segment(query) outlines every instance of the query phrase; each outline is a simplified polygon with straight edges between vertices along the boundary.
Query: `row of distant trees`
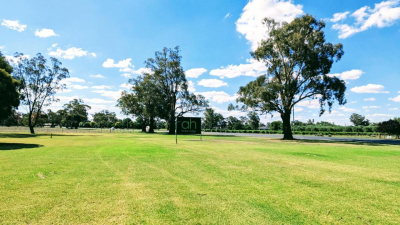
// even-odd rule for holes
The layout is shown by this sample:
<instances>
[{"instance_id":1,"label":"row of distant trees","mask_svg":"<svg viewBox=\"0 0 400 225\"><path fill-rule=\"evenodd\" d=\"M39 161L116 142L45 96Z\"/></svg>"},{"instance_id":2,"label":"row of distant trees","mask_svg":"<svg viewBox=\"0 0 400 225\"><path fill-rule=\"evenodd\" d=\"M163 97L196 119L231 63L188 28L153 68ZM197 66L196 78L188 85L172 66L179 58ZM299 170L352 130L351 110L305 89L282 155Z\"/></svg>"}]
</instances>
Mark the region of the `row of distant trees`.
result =
<instances>
[{"instance_id":1,"label":"row of distant trees","mask_svg":"<svg viewBox=\"0 0 400 225\"><path fill-rule=\"evenodd\" d=\"M246 85L239 88L235 105L231 104L227 109L249 112L248 117L250 122L245 122L239 118L208 118L211 110L206 111L205 126L212 126L216 123L226 123L237 124L242 126L257 127L255 120L258 113L265 114L277 113L281 116L284 139L293 139L291 117L294 106L304 100L319 99L321 116L326 110L330 111L335 101L340 105L346 104L345 94L346 88L345 82L337 77L329 75L333 63L339 61L344 54L343 44L333 44L326 41L324 33L325 24L323 20L318 20L308 14L294 19L291 23L279 23L266 17L263 22L268 29L267 39L261 41L257 49L250 53L254 59L265 64L268 69L265 75L260 76ZM209 105L204 96L194 94L189 92L189 84L181 64L180 49L177 47L172 49L168 48L156 52L154 57L144 61L148 71L128 81L132 86L130 91L123 92L117 106L121 108L123 113L141 119L143 131L149 125L151 133L157 125L156 121L165 120L170 134L174 133L176 117L203 112ZM20 103L27 109L27 122L31 132L34 133L34 128L39 122L43 107L48 106L53 102L58 101L54 94L65 89L65 84L61 81L69 76L69 71L55 58L51 58L49 63L40 53L30 59L21 54L15 53L15 66L11 67L0 53L0 78L1 82L0 93L2 97L0 101L0 119L7 118ZM73 113L69 113L72 117L66 120L69 126L76 126L77 122ZM397 122L387 121L387 127L395 127Z\"/></svg>"}]
</instances>

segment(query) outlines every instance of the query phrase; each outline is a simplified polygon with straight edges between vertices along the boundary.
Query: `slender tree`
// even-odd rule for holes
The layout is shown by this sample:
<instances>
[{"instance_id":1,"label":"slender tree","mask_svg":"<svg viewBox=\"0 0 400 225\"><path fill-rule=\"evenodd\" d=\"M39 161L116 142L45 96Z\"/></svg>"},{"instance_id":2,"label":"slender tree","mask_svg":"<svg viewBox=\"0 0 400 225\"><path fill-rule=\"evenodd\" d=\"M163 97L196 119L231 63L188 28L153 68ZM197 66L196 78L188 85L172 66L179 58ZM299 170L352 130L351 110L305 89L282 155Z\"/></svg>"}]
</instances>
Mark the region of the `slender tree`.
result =
<instances>
[{"instance_id":1,"label":"slender tree","mask_svg":"<svg viewBox=\"0 0 400 225\"><path fill-rule=\"evenodd\" d=\"M365 116L359 115L361 114L354 113L350 116L350 120L354 125L355 126L369 126L370 123L368 119L365 119Z\"/></svg>"},{"instance_id":2,"label":"slender tree","mask_svg":"<svg viewBox=\"0 0 400 225\"><path fill-rule=\"evenodd\" d=\"M208 106L208 103L203 96L189 93L188 88L188 83L183 69L181 65L181 59L179 47L175 47L174 49L165 48L161 51L157 51L154 58L149 58L145 63L147 68L148 68L153 72L143 74L144 77L148 76L157 87L165 98L164 101L168 109L168 112L164 119L168 121L169 129L169 133L173 135L175 128L175 116L182 116L187 113L198 113L204 110L204 108Z\"/></svg>"},{"instance_id":3,"label":"slender tree","mask_svg":"<svg viewBox=\"0 0 400 225\"><path fill-rule=\"evenodd\" d=\"M296 104L304 100L311 99L319 99L320 107L320 116L325 112L325 105L327 104L330 111L335 99L341 105L346 104L345 95L345 82L336 77L329 76L328 74L334 62L340 60L344 53L342 44L338 44L334 45L326 42L323 30L326 24L322 21L318 21L313 17L309 15L305 15L295 19L290 23L283 23L280 25L271 19L265 19L264 24L268 27L269 31L268 38L262 41L256 51L251 53L254 58L259 61L265 62L268 69L268 74L260 77L239 89L237 101L243 105L237 106L230 105L229 109L240 109L245 110L250 109L264 113L278 112L280 114L283 124L284 139L293 139L290 123L291 112Z\"/></svg>"},{"instance_id":4,"label":"slender tree","mask_svg":"<svg viewBox=\"0 0 400 225\"><path fill-rule=\"evenodd\" d=\"M39 52L34 58L29 58L20 53L16 53L14 57L17 65L14 67L13 74L14 78L20 81L22 86L20 92L22 96L22 104L27 106L28 116L28 125L32 134L34 134L34 128L39 120L40 118L42 107L47 106L58 100L55 96L56 92L65 88L65 84L62 84L62 80L70 76L67 69L61 67L62 63L55 58L50 58L51 65L47 65L47 61Z\"/></svg>"}]
</instances>

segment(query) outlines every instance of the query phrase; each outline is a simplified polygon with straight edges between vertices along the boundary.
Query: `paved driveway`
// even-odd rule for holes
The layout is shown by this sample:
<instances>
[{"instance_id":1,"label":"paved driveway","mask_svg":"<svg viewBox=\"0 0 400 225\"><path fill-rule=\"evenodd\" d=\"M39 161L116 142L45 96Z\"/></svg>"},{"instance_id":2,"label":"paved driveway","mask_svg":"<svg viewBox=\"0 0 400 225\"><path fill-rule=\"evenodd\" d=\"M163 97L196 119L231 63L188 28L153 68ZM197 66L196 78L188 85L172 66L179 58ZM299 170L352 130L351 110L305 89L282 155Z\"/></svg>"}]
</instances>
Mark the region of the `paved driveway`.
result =
<instances>
[{"instance_id":1,"label":"paved driveway","mask_svg":"<svg viewBox=\"0 0 400 225\"><path fill-rule=\"evenodd\" d=\"M400 140L392 140L376 139L358 138L338 137L312 136L294 135L295 140L296 139L305 140L329 141L350 142L370 143L375 144L383 144L400 145ZM211 135L232 136L239 136L256 137L277 138L283 138L283 135L279 134L267 134L245 133L230 133L208 132L203 132L204 135Z\"/></svg>"}]
</instances>

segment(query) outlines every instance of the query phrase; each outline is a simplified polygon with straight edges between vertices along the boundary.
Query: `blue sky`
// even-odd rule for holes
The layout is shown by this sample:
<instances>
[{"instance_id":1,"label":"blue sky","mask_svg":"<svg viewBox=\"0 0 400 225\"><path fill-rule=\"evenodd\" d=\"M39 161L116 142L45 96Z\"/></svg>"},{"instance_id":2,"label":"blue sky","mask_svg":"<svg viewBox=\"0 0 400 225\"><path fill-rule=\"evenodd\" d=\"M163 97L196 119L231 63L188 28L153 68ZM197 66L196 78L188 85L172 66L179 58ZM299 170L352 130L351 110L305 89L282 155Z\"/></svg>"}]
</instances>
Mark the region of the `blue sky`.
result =
<instances>
[{"instance_id":1,"label":"blue sky","mask_svg":"<svg viewBox=\"0 0 400 225\"><path fill-rule=\"evenodd\" d=\"M348 103L344 106L334 106L332 113L318 117L318 104L314 101L305 101L296 108L295 118L304 121L310 119L330 121L340 124L349 124L349 115L354 112L364 115L372 121L382 121L400 115L400 0L378 1L348 1L340 0L310 1L246 0L212 1L158 1L152 0L136 1L23 1L5 1L0 9L0 51L9 56L18 51L31 56L39 52L48 57L53 56L59 58L70 71L71 78L66 81L69 90L57 95L61 101L51 106L53 110L59 109L65 103L75 97L81 98L92 107L90 114L103 109L108 109L120 115L120 110L114 106L121 91L126 90L129 77L133 77L142 72L145 60L164 47L173 47L179 45L182 51L182 64L191 83L191 90L206 96L215 110L225 115L241 116L242 112L227 112L227 105L235 100L235 94L240 87L264 73L266 68L262 63L252 60L249 53L267 33L259 21L265 17L271 17L279 21L289 21L298 16L307 13L326 21L325 35L328 42L344 44L345 54L341 61L333 65L330 75L339 76L347 82L346 96ZM279 119L279 115L261 117L263 122Z\"/></svg>"}]
</instances>

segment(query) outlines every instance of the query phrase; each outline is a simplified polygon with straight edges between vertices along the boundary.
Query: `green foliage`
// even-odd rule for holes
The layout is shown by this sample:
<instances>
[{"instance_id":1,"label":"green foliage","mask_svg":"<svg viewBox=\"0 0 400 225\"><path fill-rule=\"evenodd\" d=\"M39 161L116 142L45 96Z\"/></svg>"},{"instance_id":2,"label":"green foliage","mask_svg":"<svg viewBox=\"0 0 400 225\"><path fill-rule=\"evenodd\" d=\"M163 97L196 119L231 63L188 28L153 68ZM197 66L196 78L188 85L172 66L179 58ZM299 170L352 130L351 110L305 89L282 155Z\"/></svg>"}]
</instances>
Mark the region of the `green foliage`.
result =
<instances>
[{"instance_id":1,"label":"green foliage","mask_svg":"<svg viewBox=\"0 0 400 225\"><path fill-rule=\"evenodd\" d=\"M355 126L369 126L370 123L368 119L364 118L366 117L356 113L354 113L350 116L350 120L354 125Z\"/></svg>"},{"instance_id":2,"label":"green foliage","mask_svg":"<svg viewBox=\"0 0 400 225\"><path fill-rule=\"evenodd\" d=\"M61 81L69 76L69 73L67 69L61 67L62 63L55 58L50 57L50 66L46 60L39 52L35 57L29 58L20 53L15 53L16 65L13 70L13 77L21 82L20 94L22 95L21 102L28 110L28 124L31 133L34 133L34 128L40 119L41 111L43 106L49 106L52 102L57 101L55 94L59 91L63 90L66 86Z\"/></svg>"},{"instance_id":3,"label":"green foliage","mask_svg":"<svg viewBox=\"0 0 400 225\"><path fill-rule=\"evenodd\" d=\"M117 121L116 114L113 112L108 111L110 110L103 110L99 112L98 112L93 115L93 120L96 124L97 127L102 128L110 128L114 126Z\"/></svg>"},{"instance_id":4,"label":"green foliage","mask_svg":"<svg viewBox=\"0 0 400 225\"><path fill-rule=\"evenodd\" d=\"M390 120L378 123L377 131L380 132L388 134L393 135L399 136L400 134L400 123L397 119L395 120L390 119Z\"/></svg>"},{"instance_id":5,"label":"green foliage","mask_svg":"<svg viewBox=\"0 0 400 225\"><path fill-rule=\"evenodd\" d=\"M274 131L278 130L282 130L283 126L283 123L280 121L274 121L270 123L269 128L272 130L276 130Z\"/></svg>"},{"instance_id":6,"label":"green foliage","mask_svg":"<svg viewBox=\"0 0 400 225\"><path fill-rule=\"evenodd\" d=\"M222 125L224 120L224 119L222 115L223 114L217 113L211 108L206 108L205 112L204 113L204 118L203 127L206 129L211 129L217 127L221 128Z\"/></svg>"},{"instance_id":7,"label":"green foliage","mask_svg":"<svg viewBox=\"0 0 400 225\"><path fill-rule=\"evenodd\" d=\"M5 119L12 115L14 109L18 107L20 103L20 96L18 91L19 85L20 87L20 82L11 77L10 73L12 73L12 68L0 51L0 109L0 121Z\"/></svg>"},{"instance_id":8,"label":"green foliage","mask_svg":"<svg viewBox=\"0 0 400 225\"><path fill-rule=\"evenodd\" d=\"M345 82L335 77L328 76L331 68L334 61L339 61L344 53L341 44L334 45L330 43L325 42L324 32L322 30L325 26L324 21L318 21L310 15L306 15L297 18L290 23L284 23L280 26L273 20L269 19L265 19L264 23L269 28L269 38L262 41L260 45L252 55L256 60L265 62L268 67L268 74L260 77L245 86L240 87L238 94L237 102L244 104L240 107L236 107L230 106L229 109L236 108L244 110L248 108L254 109L263 113L267 113L278 112L281 116L283 123L284 139L292 139L290 123L290 117L293 106L299 102L306 99L319 99L320 105L320 116L325 112L325 105L330 110L335 100L341 105L346 103L344 94L346 89Z\"/></svg>"},{"instance_id":9,"label":"green foliage","mask_svg":"<svg viewBox=\"0 0 400 225\"><path fill-rule=\"evenodd\" d=\"M144 121L149 120L148 125L149 123L152 130L155 117L168 121L169 132L174 134L175 126L175 116L182 116L187 113L196 114L204 110L205 107L208 107L208 103L203 96L189 93L188 88L188 82L181 64L181 59L179 47L173 49L165 48L161 51L157 51L154 58L150 58L145 62L146 66L151 72L146 73L131 82L135 84L139 84L142 90L137 90L136 86L132 89L136 95L139 92L147 93L144 97L137 96L133 96L127 93L123 94L118 104L122 109L125 114L131 114L142 117Z\"/></svg>"},{"instance_id":10,"label":"green foliage","mask_svg":"<svg viewBox=\"0 0 400 225\"><path fill-rule=\"evenodd\" d=\"M64 104L63 108L64 112L63 117L65 125L68 127L78 128L79 127L81 122L86 122L88 119L88 115L87 111L92 108L89 106L84 104L83 100L79 99L75 99L66 104Z\"/></svg>"}]
</instances>

